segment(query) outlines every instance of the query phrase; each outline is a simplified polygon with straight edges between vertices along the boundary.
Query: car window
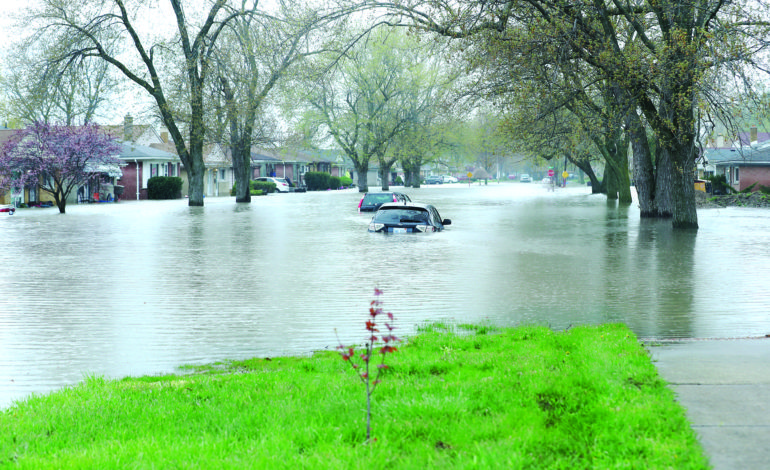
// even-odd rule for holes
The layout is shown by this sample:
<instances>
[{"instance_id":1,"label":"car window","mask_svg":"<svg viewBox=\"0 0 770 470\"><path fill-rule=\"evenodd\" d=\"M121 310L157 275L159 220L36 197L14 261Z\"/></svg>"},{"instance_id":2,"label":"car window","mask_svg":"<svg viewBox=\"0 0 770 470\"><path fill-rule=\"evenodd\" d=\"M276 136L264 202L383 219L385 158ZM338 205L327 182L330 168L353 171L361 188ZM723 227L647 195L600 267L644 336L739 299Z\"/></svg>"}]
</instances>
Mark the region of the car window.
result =
<instances>
[{"instance_id":1,"label":"car window","mask_svg":"<svg viewBox=\"0 0 770 470\"><path fill-rule=\"evenodd\" d=\"M364 199L364 203L380 203L393 202L393 197L389 194L367 194Z\"/></svg>"},{"instance_id":2,"label":"car window","mask_svg":"<svg viewBox=\"0 0 770 470\"><path fill-rule=\"evenodd\" d=\"M434 218L437 224L440 225L442 224L442 220L440 216L440 215L435 207L434 207L432 208L431 208L433 215Z\"/></svg>"},{"instance_id":3,"label":"car window","mask_svg":"<svg viewBox=\"0 0 770 470\"><path fill-rule=\"evenodd\" d=\"M405 209L399 208L390 208L378 211L374 218L375 222L391 224L408 221L415 222L420 222L427 223L429 220L429 216L427 211L422 209L412 208Z\"/></svg>"}]
</instances>

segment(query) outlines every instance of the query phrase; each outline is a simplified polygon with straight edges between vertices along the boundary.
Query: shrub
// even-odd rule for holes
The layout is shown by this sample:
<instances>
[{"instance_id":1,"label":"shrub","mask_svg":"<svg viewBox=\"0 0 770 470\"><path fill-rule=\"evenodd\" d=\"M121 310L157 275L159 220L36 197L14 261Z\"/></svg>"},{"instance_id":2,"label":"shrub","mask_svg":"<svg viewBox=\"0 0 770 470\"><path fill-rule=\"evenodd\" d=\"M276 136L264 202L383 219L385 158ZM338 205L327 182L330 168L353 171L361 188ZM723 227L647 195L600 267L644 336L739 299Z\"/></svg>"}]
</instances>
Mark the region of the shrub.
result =
<instances>
[{"instance_id":1,"label":"shrub","mask_svg":"<svg viewBox=\"0 0 770 470\"><path fill-rule=\"evenodd\" d=\"M312 191L325 190L330 188L330 181L331 176L327 173L323 172L306 172L304 176L307 190Z\"/></svg>"},{"instance_id":2,"label":"shrub","mask_svg":"<svg viewBox=\"0 0 770 470\"><path fill-rule=\"evenodd\" d=\"M732 186L728 184L725 175L714 175L706 178L711 182L712 194L726 194L735 193L736 191Z\"/></svg>"},{"instance_id":3,"label":"shrub","mask_svg":"<svg viewBox=\"0 0 770 470\"><path fill-rule=\"evenodd\" d=\"M341 178L337 176L331 176L329 179L329 183L328 188L331 189L339 189L341 186Z\"/></svg>"},{"instance_id":4,"label":"shrub","mask_svg":"<svg viewBox=\"0 0 770 470\"><path fill-rule=\"evenodd\" d=\"M351 186L353 182L352 178L351 178L347 176L344 176L340 177L340 185L343 187L349 187Z\"/></svg>"},{"instance_id":5,"label":"shrub","mask_svg":"<svg viewBox=\"0 0 770 470\"><path fill-rule=\"evenodd\" d=\"M181 191L183 184L183 180L179 177L164 177L158 176L149 178L147 185L148 191L148 199L158 200L165 199L174 199L181 198Z\"/></svg>"},{"instance_id":6,"label":"shrub","mask_svg":"<svg viewBox=\"0 0 770 470\"><path fill-rule=\"evenodd\" d=\"M264 181L250 181L250 191L261 190L265 194L274 193L276 190L276 184L272 182Z\"/></svg>"}]
</instances>

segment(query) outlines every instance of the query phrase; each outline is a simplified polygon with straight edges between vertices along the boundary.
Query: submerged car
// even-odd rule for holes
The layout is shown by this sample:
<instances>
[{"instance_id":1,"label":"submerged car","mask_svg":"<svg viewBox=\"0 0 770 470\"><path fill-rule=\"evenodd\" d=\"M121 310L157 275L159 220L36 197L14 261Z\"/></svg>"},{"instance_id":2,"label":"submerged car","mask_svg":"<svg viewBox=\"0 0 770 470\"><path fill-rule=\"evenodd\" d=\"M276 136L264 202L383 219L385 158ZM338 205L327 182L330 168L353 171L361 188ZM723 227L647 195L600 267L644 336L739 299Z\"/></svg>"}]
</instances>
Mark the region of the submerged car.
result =
<instances>
[{"instance_id":1,"label":"submerged car","mask_svg":"<svg viewBox=\"0 0 770 470\"><path fill-rule=\"evenodd\" d=\"M459 180L455 177L450 175L443 175L442 178L443 183L457 183L458 181Z\"/></svg>"},{"instance_id":2,"label":"submerged car","mask_svg":"<svg viewBox=\"0 0 770 470\"><path fill-rule=\"evenodd\" d=\"M425 180L425 184L443 184L444 180L441 176L427 176Z\"/></svg>"},{"instance_id":3,"label":"submerged car","mask_svg":"<svg viewBox=\"0 0 770 470\"><path fill-rule=\"evenodd\" d=\"M413 203L391 203L383 204L371 220L368 232L393 233L422 233L439 232L452 223L450 219L442 219L437 209L431 204Z\"/></svg>"},{"instance_id":4,"label":"submerged car","mask_svg":"<svg viewBox=\"0 0 770 470\"><path fill-rule=\"evenodd\" d=\"M520 182L528 182L526 183L532 182L532 179L530 175L528 174L522 174L520 177Z\"/></svg>"},{"instance_id":5,"label":"submerged car","mask_svg":"<svg viewBox=\"0 0 770 470\"><path fill-rule=\"evenodd\" d=\"M0 205L0 212L7 212L9 215L13 215L15 212L15 206L11 205Z\"/></svg>"},{"instance_id":6,"label":"submerged car","mask_svg":"<svg viewBox=\"0 0 770 470\"><path fill-rule=\"evenodd\" d=\"M377 211L384 203L399 202L411 202L411 199L405 194L398 192L371 192L365 194L360 201L358 207L359 212L364 212Z\"/></svg>"}]
</instances>

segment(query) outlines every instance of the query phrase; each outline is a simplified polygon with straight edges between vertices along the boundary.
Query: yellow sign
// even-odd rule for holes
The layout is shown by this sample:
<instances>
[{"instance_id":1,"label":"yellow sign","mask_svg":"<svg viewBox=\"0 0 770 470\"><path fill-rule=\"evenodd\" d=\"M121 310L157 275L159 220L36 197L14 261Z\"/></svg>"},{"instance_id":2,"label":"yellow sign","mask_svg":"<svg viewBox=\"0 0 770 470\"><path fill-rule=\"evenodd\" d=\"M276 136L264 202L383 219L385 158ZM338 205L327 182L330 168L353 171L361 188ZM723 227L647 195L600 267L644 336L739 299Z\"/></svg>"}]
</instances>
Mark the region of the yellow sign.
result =
<instances>
[{"instance_id":1,"label":"yellow sign","mask_svg":"<svg viewBox=\"0 0 770 470\"><path fill-rule=\"evenodd\" d=\"M467 175L468 178L471 178L472 176L472 172L468 172Z\"/></svg>"},{"instance_id":2,"label":"yellow sign","mask_svg":"<svg viewBox=\"0 0 770 470\"><path fill-rule=\"evenodd\" d=\"M562 177L565 179L569 177L569 174L566 170L562 173Z\"/></svg>"}]
</instances>

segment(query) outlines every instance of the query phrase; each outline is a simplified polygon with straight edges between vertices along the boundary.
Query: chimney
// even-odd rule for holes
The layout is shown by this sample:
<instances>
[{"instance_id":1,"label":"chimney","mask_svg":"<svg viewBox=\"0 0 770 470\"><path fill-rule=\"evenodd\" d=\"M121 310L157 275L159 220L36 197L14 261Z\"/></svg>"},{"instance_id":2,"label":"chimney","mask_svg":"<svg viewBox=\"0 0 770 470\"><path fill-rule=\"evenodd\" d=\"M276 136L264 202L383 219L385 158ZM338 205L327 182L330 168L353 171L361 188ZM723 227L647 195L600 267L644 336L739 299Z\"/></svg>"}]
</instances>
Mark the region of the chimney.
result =
<instances>
[{"instance_id":1,"label":"chimney","mask_svg":"<svg viewBox=\"0 0 770 470\"><path fill-rule=\"evenodd\" d=\"M124 141L133 141L133 117L128 112L124 118Z\"/></svg>"},{"instance_id":2,"label":"chimney","mask_svg":"<svg viewBox=\"0 0 770 470\"><path fill-rule=\"evenodd\" d=\"M752 142L753 143L757 142L758 138L758 134L757 127L756 125L752 125L750 129L750 146Z\"/></svg>"}]
</instances>

